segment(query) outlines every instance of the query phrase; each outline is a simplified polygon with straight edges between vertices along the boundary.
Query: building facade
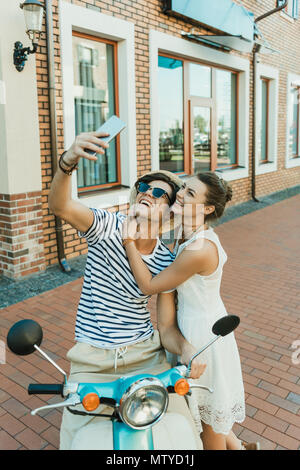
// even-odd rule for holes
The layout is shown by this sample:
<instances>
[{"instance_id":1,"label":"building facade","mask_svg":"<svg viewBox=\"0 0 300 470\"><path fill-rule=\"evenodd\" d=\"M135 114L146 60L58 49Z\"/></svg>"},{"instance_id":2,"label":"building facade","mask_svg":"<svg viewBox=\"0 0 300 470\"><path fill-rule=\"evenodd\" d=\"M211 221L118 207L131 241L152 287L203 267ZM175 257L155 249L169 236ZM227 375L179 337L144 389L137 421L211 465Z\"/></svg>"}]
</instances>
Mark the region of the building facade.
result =
<instances>
[{"instance_id":1,"label":"building facade","mask_svg":"<svg viewBox=\"0 0 300 470\"><path fill-rule=\"evenodd\" d=\"M96 130L110 115L117 114L126 124L126 129L111 143L106 155L100 157L97 163L81 161L77 172L72 174L72 196L87 206L127 211L130 189L138 176L150 170L167 169L183 177L210 169L221 172L223 178L231 182L234 196L231 205L300 184L300 110L299 101L300 79L300 21L298 17L298 0L290 0L285 8L255 23L255 19L283 3L275 0L210 0L208 9L205 0L48 0L52 14L51 21L43 22L44 34L40 40L37 53L28 57L23 71L17 71L12 60L14 42L21 41L24 45L31 44L25 32L24 16L17 0L11 0L0 5L0 206L0 275L16 279L36 273L59 261L63 257L68 259L87 253L87 246L72 227L54 217L48 210L48 194L56 163L53 159L69 147L78 133ZM53 56L47 42L50 34Z\"/></svg>"}]
</instances>

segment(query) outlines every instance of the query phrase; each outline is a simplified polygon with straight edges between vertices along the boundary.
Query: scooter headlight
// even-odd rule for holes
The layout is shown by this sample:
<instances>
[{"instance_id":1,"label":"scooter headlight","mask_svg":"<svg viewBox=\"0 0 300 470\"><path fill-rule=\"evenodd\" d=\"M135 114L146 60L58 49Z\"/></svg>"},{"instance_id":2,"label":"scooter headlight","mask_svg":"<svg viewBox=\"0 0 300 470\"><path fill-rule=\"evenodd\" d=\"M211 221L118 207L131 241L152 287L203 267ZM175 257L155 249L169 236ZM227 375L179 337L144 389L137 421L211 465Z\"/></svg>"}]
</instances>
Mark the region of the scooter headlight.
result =
<instances>
[{"instance_id":1,"label":"scooter headlight","mask_svg":"<svg viewBox=\"0 0 300 470\"><path fill-rule=\"evenodd\" d=\"M149 377L138 380L127 389L122 398L120 403L119 412L121 418L123 422L132 428L137 429L146 429L161 419L167 409L169 400L167 391L163 384L159 379Z\"/></svg>"}]
</instances>

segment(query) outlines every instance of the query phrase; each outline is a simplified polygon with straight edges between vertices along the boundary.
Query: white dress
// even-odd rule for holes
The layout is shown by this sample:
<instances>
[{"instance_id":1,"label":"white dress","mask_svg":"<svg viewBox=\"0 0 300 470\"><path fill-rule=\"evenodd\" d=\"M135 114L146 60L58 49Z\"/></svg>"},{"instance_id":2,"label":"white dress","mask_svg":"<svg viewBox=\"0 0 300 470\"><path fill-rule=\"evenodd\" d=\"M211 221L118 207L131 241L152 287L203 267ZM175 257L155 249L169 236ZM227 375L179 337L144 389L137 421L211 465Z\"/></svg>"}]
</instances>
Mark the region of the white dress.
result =
<instances>
[{"instance_id":1,"label":"white dress","mask_svg":"<svg viewBox=\"0 0 300 470\"><path fill-rule=\"evenodd\" d=\"M208 365L204 373L199 379L191 381L213 388L213 393L200 389L193 389L192 395L187 397L189 406L199 432L202 432L201 421L211 426L216 433L228 434L235 422L241 423L245 418L245 401L240 359L234 333L232 333L219 339L199 356L200 361ZM178 296L178 311L177 315L178 325L184 337L198 349L207 344L209 340L213 338L212 327L217 320L227 314L226 310L220 295L220 288L223 266L227 259L227 255L222 247L218 235L210 228L198 233L178 247L177 256L191 243L196 239L205 238L213 242L218 249L219 263L215 272L209 276L194 275L177 288Z\"/></svg>"}]
</instances>

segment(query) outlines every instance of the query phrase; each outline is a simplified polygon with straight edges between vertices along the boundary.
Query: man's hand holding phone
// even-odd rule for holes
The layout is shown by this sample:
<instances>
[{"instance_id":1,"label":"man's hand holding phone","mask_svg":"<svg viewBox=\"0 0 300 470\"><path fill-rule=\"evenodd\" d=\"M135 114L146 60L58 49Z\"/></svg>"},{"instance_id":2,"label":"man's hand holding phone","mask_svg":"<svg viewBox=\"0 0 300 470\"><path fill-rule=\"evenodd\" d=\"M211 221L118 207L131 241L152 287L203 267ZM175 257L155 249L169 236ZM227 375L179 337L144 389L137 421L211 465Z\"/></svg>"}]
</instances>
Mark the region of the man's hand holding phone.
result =
<instances>
[{"instance_id":1,"label":"man's hand holding phone","mask_svg":"<svg viewBox=\"0 0 300 470\"><path fill-rule=\"evenodd\" d=\"M97 154L104 154L106 150L110 145L101 138L110 136L107 132L103 132L98 130L98 131L86 133L82 133L76 136L75 140L70 148L64 155L64 159L65 163L71 166L75 165L79 162L80 158L85 158L92 161L97 161ZM90 153L86 151L88 149Z\"/></svg>"},{"instance_id":2,"label":"man's hand holding phone","mask_svg":"<svg viewBox=\"0 0 300 470\"><path fill-rule=\"evenodd\" d=\"M113 115L99 128L94 132L79 134L70 148L64 155L64 162L68 165L72 166L77 164L80 158L85 158L92 161L97 161L97 154L104 154L106 149L109 147L109 142L125 128L125 123L117 116Z\"/></svg>"}]
</instances>

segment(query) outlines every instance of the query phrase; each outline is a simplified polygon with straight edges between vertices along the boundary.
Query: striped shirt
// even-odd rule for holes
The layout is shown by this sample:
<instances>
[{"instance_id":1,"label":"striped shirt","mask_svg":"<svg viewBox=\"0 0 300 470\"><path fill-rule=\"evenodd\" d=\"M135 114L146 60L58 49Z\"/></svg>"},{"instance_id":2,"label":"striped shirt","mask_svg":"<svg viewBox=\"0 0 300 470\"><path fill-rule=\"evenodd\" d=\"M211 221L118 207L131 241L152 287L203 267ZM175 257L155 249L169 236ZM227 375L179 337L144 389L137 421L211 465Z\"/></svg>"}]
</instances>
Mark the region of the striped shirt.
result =
<instances>
[{"instance_id":1,"label":"striped shirt","mask_svg":"<svg viewBox=\"0 0 300 470\"><path fill-rule=\"evenodd\" d=\"M133 275L127 258L125 249L122 244L122 225L127 216L120 213L111 213L105 210L92 209L94 213L94 222L86 233L79 232L79 236L86 238L88 245L88 253L84 276L84 280L76 318L75 339L80 342L84 342L100 348L112 349L142 341L150 337L154 331L150 318L150 313L147 307L149 296L144 295L138 287ZM158 238L156 246L151 255L141 255L152 275L156 275L173 261L176 257Z\"/></svg>"}]
</instances>

